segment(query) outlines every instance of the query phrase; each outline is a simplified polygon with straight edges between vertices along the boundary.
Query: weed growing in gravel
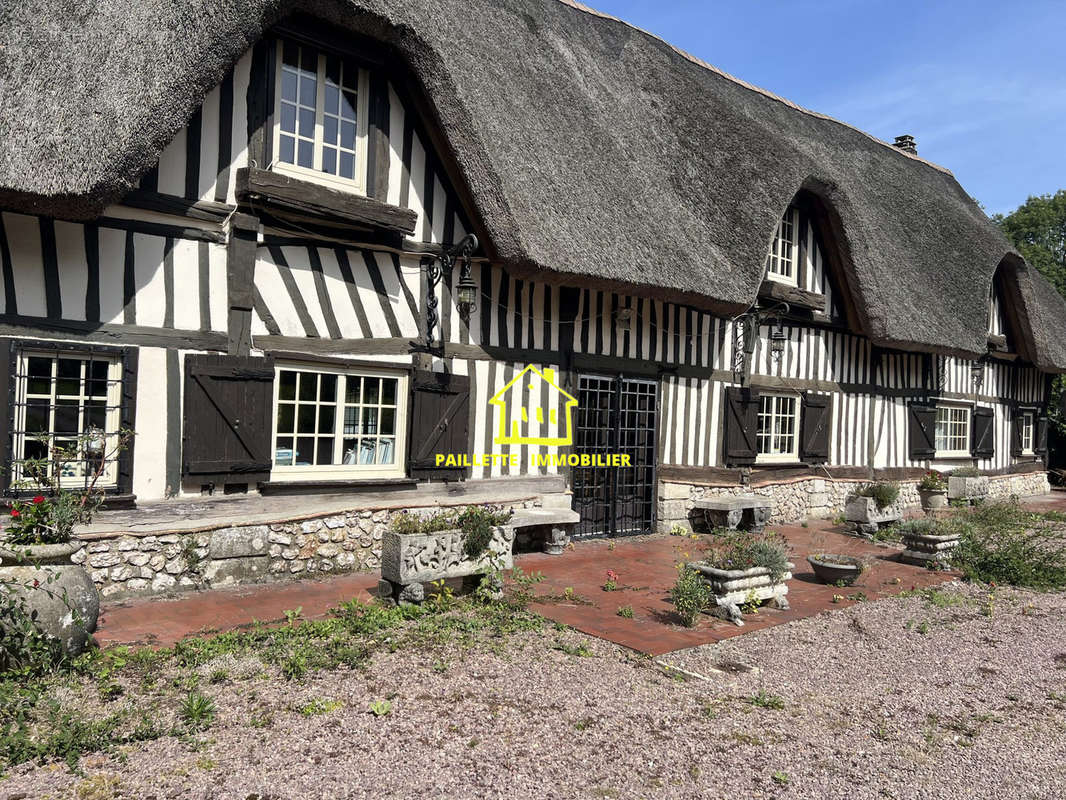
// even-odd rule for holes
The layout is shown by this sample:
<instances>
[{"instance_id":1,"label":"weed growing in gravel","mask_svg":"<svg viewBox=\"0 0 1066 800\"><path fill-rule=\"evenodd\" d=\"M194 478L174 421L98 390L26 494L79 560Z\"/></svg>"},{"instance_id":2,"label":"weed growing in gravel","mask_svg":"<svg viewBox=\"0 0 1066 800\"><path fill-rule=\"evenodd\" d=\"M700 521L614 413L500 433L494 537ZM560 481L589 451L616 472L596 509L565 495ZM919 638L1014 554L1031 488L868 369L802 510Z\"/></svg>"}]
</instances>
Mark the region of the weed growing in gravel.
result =
<instances>
[{"instance_id":1,"label":"weed growing in gravel","mask_svg":"<svg viewBox=\"0 0 1066 800\"><path fill-rule=\"evenodd\" d=\"M775 784L782 786L786 785L791 781L788 775L785 771L778 770L772 774L771 778Z\"/></svg>"},{"instance_id":2,"label":"weed growing in gravel","mask_svg":"<svg viewBox=\"0 0 1066 800\"><path fill-rule=\"evenodd\" d=\"M784 700L779 696L767 692L763 689L759 689L759 691L750 697L748 701L751 705L760 708L772 710L783 710L785 706Z\"/></svg>"},{"instance_id":3,"label":"weed growing in gravel","mask_svg":"<svg viewBox=\"0 0 1066 800\"><path fill-rule=\"evenodd\" d=\"M179 709L179 716L192 730L207 728L213 721L217 712L217 707L212 699L196 691L192 691L184 698Z\"/></svg>"},{"instance_id":4,"label":"weed growing in gravel","mask_svg":"<svg viewBox=\"0 0 1066 800\"><path fill-rule=\"evenodd\" d=\"M592 651L584 644L573 646L557 640L553 645L553 649L563 652L568 655L582 657L590 657L594 655Z\"/></svg>"},{"instance_id":5,"label":"weed growing in gravel","mask_svg":"<svg viewBox=\"0 0 1066 800\"><path fill-rule=\"evenodd\" d=\"M392 703L388 700L379 700L371 703L369 710L371 714L377 717L383 717L389 715L393 708Z\"/></svg>"},{"instance_id":6,"label":"weed growing in gravel","mask_svg":"<svg viewBox=\"0 0 1066 800\"><path fill-rule=\"evenodd\" d=\"M308 717L330 713L342 707L343 703L339 700L315 698L299 709L300 713L304 716Z\"/></svg>"}]
</instances>

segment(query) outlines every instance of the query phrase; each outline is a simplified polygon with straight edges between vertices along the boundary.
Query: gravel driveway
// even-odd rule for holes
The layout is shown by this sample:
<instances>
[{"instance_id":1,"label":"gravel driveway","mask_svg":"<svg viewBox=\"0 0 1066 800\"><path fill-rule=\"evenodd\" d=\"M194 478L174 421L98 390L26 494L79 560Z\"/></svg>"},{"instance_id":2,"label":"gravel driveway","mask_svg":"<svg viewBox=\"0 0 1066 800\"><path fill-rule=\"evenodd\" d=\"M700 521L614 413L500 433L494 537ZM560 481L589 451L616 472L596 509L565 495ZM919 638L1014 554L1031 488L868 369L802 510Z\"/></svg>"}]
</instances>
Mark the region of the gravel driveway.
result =
<instances>
[{"instance_id":1,"label":"gravel driveway","mask_svg":"<svg viewBox=\"0 0 1066 800\"><path fill-rule=\"evenodd\" d=\"M78 776L62 765L19 766L0 782L0 798L259 798L683 798L1066 798L1066 596L998 590L992 617L980 588L950 584L929 598L884 599L671 655L666 660L691 674L668 674L654 661L566 629L547 627L474 652L401 652L376 656L370 670L323 673L296 684L270 677L204 686L220 708L217 721L199 737L162 738L109 755L85 756ZM369 713L370 703L388 698L393 706L384 717Z\"/></svg>"}]
</instances>

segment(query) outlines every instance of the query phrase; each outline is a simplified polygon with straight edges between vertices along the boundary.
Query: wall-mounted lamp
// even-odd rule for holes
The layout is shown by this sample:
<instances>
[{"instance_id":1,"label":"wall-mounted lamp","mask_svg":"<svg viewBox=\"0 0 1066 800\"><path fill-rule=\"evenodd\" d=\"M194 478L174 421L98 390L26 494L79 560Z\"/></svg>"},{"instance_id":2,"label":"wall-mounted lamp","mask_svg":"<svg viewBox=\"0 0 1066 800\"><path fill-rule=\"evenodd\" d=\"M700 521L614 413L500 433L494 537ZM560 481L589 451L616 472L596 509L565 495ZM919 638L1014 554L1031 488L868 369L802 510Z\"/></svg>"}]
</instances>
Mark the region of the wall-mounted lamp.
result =
<instances>
[{"instance_id":1,"label":"wall-mounted lamp","mask_svg":"<svg viewBox=\"0 0 1066 800\"><path fill-rule=\"evenodd\" d=\"M780 359L784 353L787 340L787 336L779 319L775 323L770 334L770 352L775 360Z\"/></svg>"},{"instance_id":2,"label":"wall-mounted lamp","mask_svg":"<svg viewBox=\"0 0 1066 800\"><path fill-rule=\"evenodd\" d=\"M470 313L476 308L479 289L471 274L471 256L478 248L479 242L475 234L467 234L461 241L451 247L443 249L439 255L424 256L421 263L428 276L426 340L427 345L433 345L434 332L439 322L436 288L445 272L450 274L457 261L460 266L460 272L455 301L460 318L469 322Z\"/></svg>"},{"instance_id":3,"label":"wall-mounted lamp","mask_svg":"<svg viewBox=\"0 0 1066 800\"><path fill-rule=\"evenodd\" d=\"M622 307L614 310L614 319L619 330L623 331L627 331L631 330L633 314L633 309L628 307Z\"/></svg>"},{"instance_id":4,"label":"wall-mounted lamp","mask_svg":"<svg viewBox=\"0 0 1066 800\"><path fill-rule=\"evenodd\" d=\"M984 378L984 360L979 359L972 362L971 367L971 377L975 389L979 389L982 387Z\"/></svg>"}]
</instances>

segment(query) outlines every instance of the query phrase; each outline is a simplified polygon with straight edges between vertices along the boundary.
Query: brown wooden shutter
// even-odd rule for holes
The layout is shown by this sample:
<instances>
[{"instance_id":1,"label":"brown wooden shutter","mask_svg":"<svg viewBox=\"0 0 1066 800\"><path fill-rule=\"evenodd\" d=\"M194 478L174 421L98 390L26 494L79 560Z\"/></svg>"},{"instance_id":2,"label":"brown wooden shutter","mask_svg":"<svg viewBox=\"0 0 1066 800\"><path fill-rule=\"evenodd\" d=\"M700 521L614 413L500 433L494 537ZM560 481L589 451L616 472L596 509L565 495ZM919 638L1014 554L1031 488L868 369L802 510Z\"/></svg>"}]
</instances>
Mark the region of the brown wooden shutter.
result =
<instances>
[{"instance_id":1,"label":"brown wooden shutter","mask_svg":"<svg viewBox=\"0 0 1066 800\"><path fill-rule=\"evenodd\" d=\"M829 459L829 448L831 421L830 400L829 395L808 392L803 395L802 401L801 442L801 460L808 463L826 463Z\"/></svg>"},{"instance_id":2,"label":"brown wooden shutter","mask_svg":"<svg viewBox=\"0 0 1066 800\"><path fill-rule=\"evenodd\" d=\"M1034 452L1038 455L1043 456L1047 454L1048 450L1048 416L1040 416L1036 421L1034 448Z\"/></svg>"},{"instance_id":3,"label":"brown wooden shutter","mask_svg":"<svg viewBox=\"0 0 1066 800\"><path fill-rule=\"evenodd\" d=\"M1011 456L1016 458L1022 456L1022 449L1021 432L1023 421L1023 412L1014 409L1011 417L1010 434L1010 448Z\"/></svg>"},{"instance_id":4,"label":"brown wooden shutter","mask_svg":"<svg viewBox=\"0 0 1066 800\"><path fill-rule=\"evenodd\" d=\"M921 460L933 458L936 452L935 441L936 406L913 403L909 407L909 428L908 432L909 456L912 460Z\"/></svg>"},{"instance_id":5,"label":"brown wooden shutter","mask_svg":"<svg viewBox=\"0 0 1066 800\"><path fill-rule=\"evenodd\" d=\"M411 382L410 469L412 477L427 478L462 479L468 475L468 468L436 466L437 454L463 456L469 453L470 382L467 376L415 370Z\"/></svg>"},{"instance_id":6,"label":"brown wooden shutter","mask_svg":"<svg viewBox=\"0 0 1066 800\"><path fill-rule=\"evenodd\" d=\"M122 395L120 417L120 428L127 430L135 430L138 367L139 359L139 348L123 348L122 357L122 378L121 389ZM132 436L118 455L118 471L117 486L120 493L133 494L133 467L136 436Z\"/></svg>"},{"instance_id":7,"label":"brown wooden shutter","mask_svg":"<svg viewBox=\"0 0 1066 800\"><path fill-rule=\"evenodd\" d=\"M274 362L272 358L205 355L191 356L185 358L183 475L206 482L250 483L268 479L272 464L271 449L273 414Z\"/></svg>"},{"instance_id":8,"label":"brown wooden shutter","mask_svg":"<svg viewBox=\"0 0 1066 800\"><path fill-rule=\"evenodd\" d=\"M994 454L994 412L991 408L979 406L973 409L971 435L972 447L971 451L973 456L977 458L991 458Z\"/></svg>"},{"instance_id":9,"label":"brown wooden shutter","mask_svg":"<svg viewBox=\"0 0 1066 800\"><path fill-rule=\"evenodd\" d=\"M757 454L756 429L757 425L758 394L751 389L734 387L726 389L726 409L724 455L727 464L735 466L751 464L755 462Z\"/></svg>"}]
</instances>

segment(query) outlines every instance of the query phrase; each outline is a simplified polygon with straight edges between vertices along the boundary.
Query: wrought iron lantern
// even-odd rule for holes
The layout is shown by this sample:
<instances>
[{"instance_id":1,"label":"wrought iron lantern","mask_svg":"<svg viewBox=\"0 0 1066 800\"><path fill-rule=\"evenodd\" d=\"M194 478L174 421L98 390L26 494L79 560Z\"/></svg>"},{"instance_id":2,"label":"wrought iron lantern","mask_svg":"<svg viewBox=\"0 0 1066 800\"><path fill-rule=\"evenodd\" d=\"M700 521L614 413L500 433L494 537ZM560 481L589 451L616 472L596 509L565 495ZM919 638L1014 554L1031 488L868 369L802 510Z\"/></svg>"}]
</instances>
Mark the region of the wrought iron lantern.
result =
<instances>
[{"instance_id":1,"label":"wrought iron lantern","mask_svg":"<svg viewBox=\"0 0 1066 800\"><path fill-rule=\"evenodd\" d=\"M422 260L422 265L426 272L428 281L426 339L427 345L431 345L434 339L434 331L439 323L438 304L436 288L445 273L450 274L456 262L461 266L455 301L458 312L463 321L469 321L470 314L476 308L478 296L478 286L471 276L471 257L480 244L475 234L467 234L462 240L450 248L444 249L437 255L425 256Z\"/></svg>"},{"instance_id":2,"label":"wrought iron lantern","mask_svg":"<svg viewBox=\"0 0 1066 800\"><path fill-rule=\"evenodd\" d=\"M633 315L633 308L625 307L614 310L614 319L619 330L623 331L627 331L631 330Z\"/></svg>"},{"instance_id":3,"label":"wrought iron lantern","mask_svg":"<svg viewBox=\"0 0 1066 800\"><path fill-rule=\"evenodd\" d=\"M787 338L783 327L779 319L775 323L770 335L770 351L774 359L780 359L785 351L785 345Z\"/></svg>"},{"instance_id":4,"label":"wrought iron lantern","mask_svg":"<svg viewBox=\"0 0 1066 800\"><path fill-rule=\"evenodd\" d=\"M971 377L975 389L979 389L982 387L984 379L984 362L981 358L973 361L971 365Z\"/></svg>"}]
</instances>

